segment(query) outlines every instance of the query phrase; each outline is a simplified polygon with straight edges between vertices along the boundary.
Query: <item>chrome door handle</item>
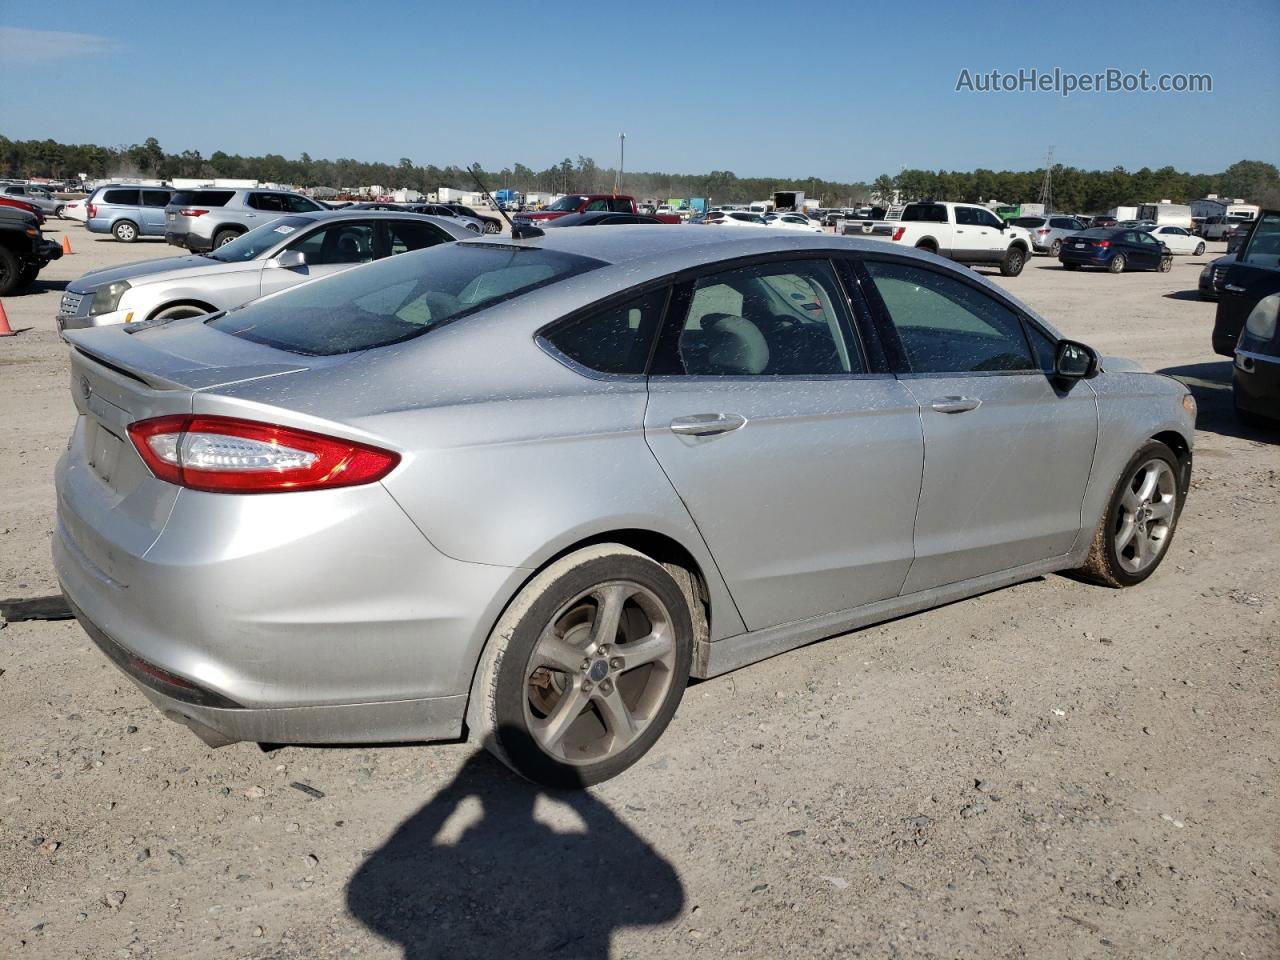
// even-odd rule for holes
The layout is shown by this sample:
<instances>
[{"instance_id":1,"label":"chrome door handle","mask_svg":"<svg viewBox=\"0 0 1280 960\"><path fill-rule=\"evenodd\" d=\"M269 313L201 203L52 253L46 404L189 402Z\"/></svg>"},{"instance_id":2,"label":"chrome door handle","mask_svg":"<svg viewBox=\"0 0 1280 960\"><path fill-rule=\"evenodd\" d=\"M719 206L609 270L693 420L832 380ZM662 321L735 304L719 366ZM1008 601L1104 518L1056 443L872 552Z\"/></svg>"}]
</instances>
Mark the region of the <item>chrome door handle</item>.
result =
<instances>
[{"instance_id":1,"label":"chrome door handle","mask_svg":"<svg viewBox=\"0 0 1280 960\"><path fill-rule=\"evenodd\" d=\"M1246 292L1246 288L1235 284L1227 283L1223 285L1223 289L1229 292L1236 293L1242 293Z\"/></svg>"},{"instance_id":2,"label":"chrome door handle","mask_svg":"<svg viewBox=\"0 0 1280 960\"><path fill-rule=\"evenodd\" d=\"M747 422L745 418L737 414L715 413L706 413L676 418L671 421L670 428L672 432L679 435L698 436L707 436L725 433L741 428Z\"/></svg>"},{"instance_id":3,"label":"chrome door handle","mask_svg":"<svg viewBox=\"0 0 1280 960\"><path fill-rule=\"evenodd\" d=\"M950 396L932 400L929 407L935 411L950 414L965 412L973 410L979 407L982 403L981 399L956 396Z\"/></svg>"}]
</instances>

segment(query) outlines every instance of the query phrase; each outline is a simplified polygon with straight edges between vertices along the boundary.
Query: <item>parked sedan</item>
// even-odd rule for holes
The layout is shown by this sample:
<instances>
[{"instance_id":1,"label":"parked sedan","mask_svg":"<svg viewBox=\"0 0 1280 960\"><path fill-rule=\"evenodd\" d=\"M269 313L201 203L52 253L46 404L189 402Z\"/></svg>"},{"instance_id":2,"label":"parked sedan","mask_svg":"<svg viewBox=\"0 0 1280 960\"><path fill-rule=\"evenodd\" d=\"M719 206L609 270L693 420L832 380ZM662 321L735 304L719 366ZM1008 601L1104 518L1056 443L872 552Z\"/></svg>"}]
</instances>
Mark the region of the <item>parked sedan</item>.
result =
<instances>
[{"instance_id":1,"label":"parked sedan","mask_svg":"<svg viewBox=\"0 0 1280 960\"><path fill-rule=\"evenodd\" d=\"M1182 227L1167 225L1153 227L1149 233L1167 247L1172 254L1200 256L1205 252L1206 246L1205 242Z\"/></svg>"},{"instance_id":2,"label":"parked sedan","mask_svg":"<svg viewBox=\"0 0 1280 960\"><path fill-rule=\"evenodd\" d=\"M469 218L478 221L482 226L483 232L489 234L497 234L502 232L503 222L497 218L478 213L473 208L457 203L441 204L454 212L457 216Z\"/></svg>"},{"instance_id":3,"label":"parked sedan","mask_svg":"<svg viewBox=\"0 0 1280 960\"><path fill-rule=\"evenodd\" d=\"M171 320L230 309L269 293L394 254L473 236L450 218L430 218L408 213L342 210L283 217L259 227L206 254L152 260L89 272L66 286L56 321L63 331L131 322Z\"/></svg>"},{"instance_id":4,"label":"parked sedan","mask_svg":"<svg viewBox=\"0 0 1280 960\"><path fill-rule=\"evenodd\" d=\"M735 210L731 211L724 211L708 214L704 221L705 225L767 227L768 225L764 215L748 211Z\"/></svg>"},{"instance_id":5,"label":"parked sedan","mask_svg":"<svg viewBox=\"0 0 1280 960\"><path fill-rule=\"evenodd\" d=\"M1058 257L1064 269L1074 270L1082 266L1094 266L1106 268L1111 273L1119 274L1128 269L1153 269L1167 273L1172 267L1172 254L1147 231L1131 228L1092 228L1071 236L1063 244Z\"/></svg>"},{"instance_id":6,"label":"parked sedan","mask_svg":"<svg viewBox=\"0 0 1280 960\"><path fill-rule=\"evenodd\" d=\"M799 213L788 212L778 215L767 215L765 219L769 226L774 229L795 230L817 233L826 233L819 222Z\"/></svg>"},{"instance_id":7,"label":"parked sedan","mask_svg":"<svg viewBox=\"0 0 1280 960\"><path fill-rule=\"evenodd\" d=\"M672 718L690 675L710 677L821 638L1063 569L1118 588L1146 580L1167 556L1189 481L1195 406L1184 385L1068 340L1002 289L962 267L880 243L775 231L661 230L648 227L548 231L535 242L488 239L438 245L313 282L217 316L70 333L75 429L58 467L54 565L85 631L164 713L209 741L354 742L455 739L467 731L524 777L572 787L614 776L646 754Z\"/></svg>"}]
</instances>

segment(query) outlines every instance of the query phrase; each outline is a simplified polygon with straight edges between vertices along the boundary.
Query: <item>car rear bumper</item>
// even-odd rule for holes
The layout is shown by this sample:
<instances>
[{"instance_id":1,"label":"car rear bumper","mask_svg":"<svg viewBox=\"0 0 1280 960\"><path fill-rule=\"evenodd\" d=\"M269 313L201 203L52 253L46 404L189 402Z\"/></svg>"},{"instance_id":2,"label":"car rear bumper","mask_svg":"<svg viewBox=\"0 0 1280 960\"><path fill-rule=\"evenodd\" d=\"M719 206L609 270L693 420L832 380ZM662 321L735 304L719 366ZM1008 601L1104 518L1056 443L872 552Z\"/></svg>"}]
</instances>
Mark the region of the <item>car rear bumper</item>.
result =
<instances>
[{"instance_id":1,"label":"car rear bumper","mask_svg":"<svg viewBox=\"0 0 1280 960\"><path fill-rule=\"evenodd\" d=\"M194 252L206 252L213 248L212 240L191 232L166 230L163 237L167 243Z\"/></svg>"},{"instance_id":2,"label":"car rear bumper","mask_svg":"<svg viewBox=\"0 0 1280 960\"><path fill-rule=\"evenodd\" d=\"M1075 263L1083 265L1106 266L1112 258L1112 252L1104 252L1080 251L1064 246L1060 249L1059 260L1063 263Z\"/></svg>"},{"instance_id":3,"label":"car rear bumper","mask_svg":"<svg viewBox=\"0 0 1280 960\"><path fill-rule=\"evenodd\" d=\"M239 496L169 489L155 499L155 520L135 508L113 509L111 489L86 462L75 441L56 469L57 517L52 546L54 563L64 593L89 634L162 711L210 739L308 743L422 740L457 736L476 661L494 619L528 571L452 560L431 546L380 484L316 492ZM157 533L124 526L133 518L155 526Z\"/></svg>"}]
</instances>

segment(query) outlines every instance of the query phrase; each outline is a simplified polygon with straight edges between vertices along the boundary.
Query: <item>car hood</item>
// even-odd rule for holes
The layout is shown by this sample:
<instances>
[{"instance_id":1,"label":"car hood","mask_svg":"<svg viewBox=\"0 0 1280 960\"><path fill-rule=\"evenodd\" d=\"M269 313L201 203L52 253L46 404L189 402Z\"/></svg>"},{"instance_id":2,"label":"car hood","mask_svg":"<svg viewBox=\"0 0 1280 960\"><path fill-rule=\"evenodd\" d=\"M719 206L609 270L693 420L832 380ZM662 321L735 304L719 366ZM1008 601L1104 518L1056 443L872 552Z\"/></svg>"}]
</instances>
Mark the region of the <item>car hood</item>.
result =
<instances>
[{"instance_id":1,"label":"car hood","mask_svg":"<svg viewBox=\"0 0 1280 960\"><path fill-rule=\"evenodd\" d=\"M1104 355L1099 358L1102 371L1112 373L1145 373L1149 371L1135 360L1125 357L1113 355Z\"/></svg>"},{"instance_id":2,"label":"car hood","mask_svg":"<svg viewBox=\"0 0 1280 960\"><path fill-rule=\"evenodd\" d=\"M196 273L203 275L213 273L234 272L248 268L255 268L262 265L254 261L226 263L202 256L190 255L131 263L123 266L92 271L69 284L68 288L71 292L81 294L89 293L106 284L126 280L136 286L140 282L158 282L181 278Z\"/></svg>"}]
</instances>

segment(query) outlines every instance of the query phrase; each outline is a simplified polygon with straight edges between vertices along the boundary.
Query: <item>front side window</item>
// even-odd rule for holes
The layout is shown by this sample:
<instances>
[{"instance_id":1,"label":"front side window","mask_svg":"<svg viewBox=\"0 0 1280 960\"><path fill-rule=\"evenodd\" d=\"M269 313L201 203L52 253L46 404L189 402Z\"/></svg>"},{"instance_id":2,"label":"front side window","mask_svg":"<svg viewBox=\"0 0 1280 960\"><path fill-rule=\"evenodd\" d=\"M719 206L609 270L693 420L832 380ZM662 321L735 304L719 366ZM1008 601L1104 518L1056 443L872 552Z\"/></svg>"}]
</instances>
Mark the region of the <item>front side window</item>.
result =
<instances>
[{"instance_id":1,"label":"front side window","mask_svg":"<svg viewBox=\"0 0 1280 960\"><path fill-rule=\"evenodd\" d=\"M931 374L1037 370L1039 366L1031 353L1018 315L989 295L959 280L929 269L905 264L872 260L864 263L899 335L913 373Z\"/></svg>"},{"instance_id":2,"label":"front side window","mask_svg":"<svg viewBox=\"0 0 1280 960\"><path fill-rule=\"evenodd\" d=\"M601 260L542 249L477 243L443 243L425 250L379 260L358 270L347 270L248 304L208 322L211 327L231 335L298 354L326 356L365 350L405 341L424 334L441 325L554 282L598 268Z\"/></svg>"},{"instance_id":3,"label":"front side window","mask_svg":"<svg viewBox=\"0 0 1280 960\"><path fill-rule=\"evenodd\" d=\"M140 191L135 189L116 189L106 191L103 196L103 202L107 204L130 206L136 206L140 205Z\"/></svg>"},{"instance_id":4,"label":"front side window","mask_svg":"<svg viewBox=\"0 0 1280 960\"><path fill-rule=\"evenodd\" d=\"M1242 263L1273 270L1280 269L1280 214L1267 213L1256 224L1246 247L1242 250L1239 258Z\"/></svg>"},{"instance_id":5,"label":"front side window","mask_svg":"<svg viewBox=\"0 0 1280 960\"><path fill-rule=\"evenodd\" d=\"M564 212L577 212L582 203L586 202L586 197L578 195L569 195L559 199L548 207L547 209L551 211Z\"/></svg>"},{"instance_id":6,"label":"front side window","mask_svg":"<svg viewBox=\"0 0 1280 960\"><path fill-rule=\"evenodd\" d=\"M322 209L318 204L307 198L299 195L285 195L281 197L286 211L294 213L303 213L314 212Z\"/></svg>"},{"instance_id":7,"label":"front side window","mask_svg":"<svg viewBox=\"0 0 1280 960\"><path fill-rule=\"evenodd\" d=\"M844 297L830 263L824 259L756 264L701 277L692 286L685 315L671 317L652 372L659 375L725 376L821 376L866 372L860 354L850 346L849 324Z\"/></svg>"},{"instance_id":8,"label":"front side window","mask_svg":"<svg viewBox=\"0 0 1280 960\"><path fill-rule=\"evenodd\" d=\"M544 338L561 353L590 370L611 375L644 375L651 346L666 304L668 289L661 288L638 298L585 315L569 322L546 334Z\"/></svg>"},{"instance_id":9,"label":"front side window","mask_svg":"<svg viewBox=\"0 0 1280 960\"><path fill-rule=\"evenodd\" d=\"M374 225L366 221L345 221L323 227L290 244L289 249L305 254L307 265L353 264L371 261L374 257Z\"/></svg>"},{"instance_id":10,"label":"front side window","mask_svg":"<svg viewBox=\"0 0 1280 960\"><path fill-rule=\"evenodd\" d=\"M590 202L586 207L584 212L602 211L608 209L608 202L604 199L597 199Z\"/></svg>"},{"instance_id":11,"label":"front side window","mask_svg":"<svg viewBox=\"0 0 1280 960\"><path fill-rule=\"evenodd\" d=\"M974 209L975 222L980 226L985 226L997 229L1003 229L1004 223L999 218L989 211L981 208Z\"/></svg>"}]
</instances>

